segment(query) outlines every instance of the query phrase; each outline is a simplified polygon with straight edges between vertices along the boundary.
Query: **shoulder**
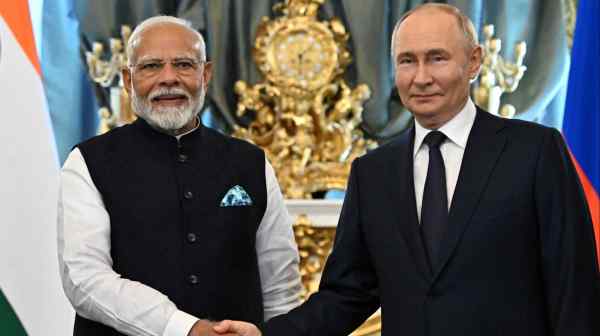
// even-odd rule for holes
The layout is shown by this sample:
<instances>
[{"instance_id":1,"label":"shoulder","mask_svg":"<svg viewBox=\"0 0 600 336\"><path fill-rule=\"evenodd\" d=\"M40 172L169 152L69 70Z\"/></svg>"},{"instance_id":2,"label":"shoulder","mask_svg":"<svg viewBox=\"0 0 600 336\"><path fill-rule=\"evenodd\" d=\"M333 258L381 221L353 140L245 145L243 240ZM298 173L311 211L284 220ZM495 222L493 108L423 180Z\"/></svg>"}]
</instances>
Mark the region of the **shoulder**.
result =
<instances>
[{"instance_id":1,"label":"shoulder","mask_svg":"<svg viewBox=\"0 0 600 336\"><path fill-rule=\"evenodd\" d=\"M554 148L565 148L565 144L562 135L557 129L534 122L516 119L508 119L492 115L486 112L479 111L476 123L472 128L469 141L481 141L490 136L494 139L503 139L506 143L505 151L516 155L524 160L538 158L540 153L550 146ZM475 134L473 134L476 128Z\"/></svg>"},{"instance_id":2,"label":"shoulder","mask_svg":"<svg viewBox=\"0 0 600 336\"><path fill-rule=\"evenodd\" d=\"M115 149L117 145L130 136L133 130L133 126L131 124L127 124L113 129L103 134L94 136L88 139L83 141L75 146L81 150L83 154L90 151L100 150L106 152L110 152Z\"/></svg>"},{"instance_id":3,"label":"shoulder","mask_svg":"<svg viewBox=\"0 0 600 336\"><path fill-rule=\"evenodd\" d=\"M408 151L412 151L412 147L414 135L413 127L410 127L396 136L381 144L376 148L372 150L355 160L356 164L360 163L361 165L370 166L388 165L391 159L401 159L407 156Z\"/></svg>"},{"instance_id":4,"label":"shoulder","mask_svg":"<svg viewBox=\"0 0 600 336\"><path fill-rule=\"evenodd\" d=\"M213 144L218 148L224 152L220 154L226 154L240 160L251 158L255 158L264 161L265 154L263 150L256 145L249 142L220 132L211 128L203 127L202 131L204 137L206 137L208 143Z\"/></svg>"},{"instance_id":5,"label":"shoulder","mask_svg":"<svg viewBox=\"0 0 600 336\"><path fill-rule=\"evenodd\" d=\"M554 128L543 125L535 122L518 119L509 119L496 116L482 110L478 110L479 122L484 122L493 123L499 125L499 130L508 135L511 139L525 141L529 141L542 140L549 136L561 134Z\"/></svg>"}]
</instances>

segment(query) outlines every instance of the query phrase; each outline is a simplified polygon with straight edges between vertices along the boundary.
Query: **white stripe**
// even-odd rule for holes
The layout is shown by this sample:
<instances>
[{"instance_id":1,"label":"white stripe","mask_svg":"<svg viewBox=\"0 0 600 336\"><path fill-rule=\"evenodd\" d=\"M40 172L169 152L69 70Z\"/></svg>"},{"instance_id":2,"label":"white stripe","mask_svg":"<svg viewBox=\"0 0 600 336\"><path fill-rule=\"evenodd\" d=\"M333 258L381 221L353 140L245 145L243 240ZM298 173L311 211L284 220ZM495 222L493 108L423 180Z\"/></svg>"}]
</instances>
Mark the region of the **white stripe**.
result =
<instances>
[{"instance_id":1,"label":"white stripe","mask_svg":"<svg viewBox=\"0 0 600 336\"><path fill-rule=\"evenodd\" d=\"M58 189L58 163L41 80L4 20L0 16L0 37L2 48L0 59L0 246L0 286L16 312L30 336L45 335L68 335L72 333L73 311L65 297L59 280L56 241L56 212Z\"/></svg>"}]
</instances>

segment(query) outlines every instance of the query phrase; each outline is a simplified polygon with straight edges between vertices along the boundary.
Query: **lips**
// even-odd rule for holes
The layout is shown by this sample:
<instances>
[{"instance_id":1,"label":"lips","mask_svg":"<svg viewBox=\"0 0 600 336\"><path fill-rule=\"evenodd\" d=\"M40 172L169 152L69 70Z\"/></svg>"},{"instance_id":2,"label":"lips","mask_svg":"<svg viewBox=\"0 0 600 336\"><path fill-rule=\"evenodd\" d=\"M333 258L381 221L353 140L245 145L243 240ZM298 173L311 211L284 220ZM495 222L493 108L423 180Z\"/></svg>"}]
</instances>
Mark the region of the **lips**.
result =
<instances>
[{"instance_id":1,"label":"lips","mask_svg":"<svg viewBox=\"0 0 600 336\"><path fill-rule=\"evenodd\" d=\"M413 98L422 99L436 97L436 96L440 96L440 94L435 93L433 94L414 94L410 96Z\"/></svg>"},{"instance_id":2,"label":"lips","mask_svg":"<svg viewBox=\"0 0 600 336\"><path fill-rule=\"evenodd\" d=\"M187 98L185 95L177 94L162 94L164 95L159 95L153 98L152 99L153 102L174 102L182 100L187 100Z\"/></svg>"}]
</instances>

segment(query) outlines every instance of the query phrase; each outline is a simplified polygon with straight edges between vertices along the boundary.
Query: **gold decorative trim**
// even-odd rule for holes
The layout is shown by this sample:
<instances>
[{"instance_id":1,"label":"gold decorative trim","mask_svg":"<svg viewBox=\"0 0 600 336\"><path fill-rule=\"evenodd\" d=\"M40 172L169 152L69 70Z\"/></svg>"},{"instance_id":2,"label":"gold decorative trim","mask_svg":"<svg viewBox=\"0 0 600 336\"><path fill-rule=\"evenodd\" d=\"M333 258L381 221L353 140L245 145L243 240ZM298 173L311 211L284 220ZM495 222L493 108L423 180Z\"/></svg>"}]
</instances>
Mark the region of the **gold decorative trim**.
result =
<instances>
[{"instance_id":1,"label":"gold decorative trim","mask_svg":"<svg viewBox=\"0 0 600 336\"><path fill-rule=\"evenodd\" d=\"M578 0L563 0L563 6L565 10L564 12L566 24L566 32L568 40L568 45L569 51L572 47L575 30Z\"/></svg>"}]
</instances>

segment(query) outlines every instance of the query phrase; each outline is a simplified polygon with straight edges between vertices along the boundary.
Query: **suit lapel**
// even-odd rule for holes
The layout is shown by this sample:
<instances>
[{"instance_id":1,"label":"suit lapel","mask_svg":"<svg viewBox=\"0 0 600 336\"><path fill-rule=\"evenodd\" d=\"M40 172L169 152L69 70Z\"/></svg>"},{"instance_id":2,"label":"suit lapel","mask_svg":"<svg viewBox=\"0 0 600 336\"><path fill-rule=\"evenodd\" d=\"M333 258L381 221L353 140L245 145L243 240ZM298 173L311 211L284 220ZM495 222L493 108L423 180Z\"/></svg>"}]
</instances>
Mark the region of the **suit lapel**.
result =
<instances>
[{"instance_id":1,"label":"suit lapel","mask_svg":"<svg viewBox=\"0 0 600 336\"><path fill-rule=\"evenodd\" d=\"M395 144L392 145L390 157L392 165L388 171L389 175L385 180L388 186L387 190L389 196L385 201L390 203L386 206L381 209L397 209L400 211L392 211L396 225L399 229L409 249L417 268L428 282L432 276L432 271L427 260L419 231L414 188L413 161L414 131L414 127L400 135Z\"/></svg>"},{"instance_id":2,"label":"suit lapel","mask_svg":"<svg viewBox=\"0 0 600 336\"><path fill-rule=\"evenodd\" d=\"M440 266L436 272L433 281L437 279L450 259L469 223L473 213L477 206L482 193L485 189L490 176L506 143L506 137L498 132L504 126L504 121L479 109L467 142L449 214L448 229L440 247Z\"/></svg>"}]
</instances>

